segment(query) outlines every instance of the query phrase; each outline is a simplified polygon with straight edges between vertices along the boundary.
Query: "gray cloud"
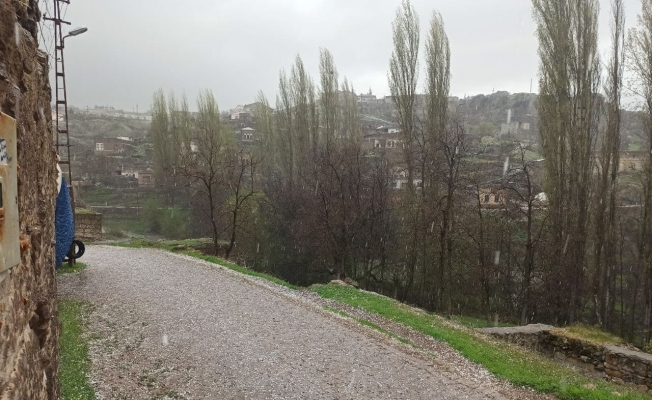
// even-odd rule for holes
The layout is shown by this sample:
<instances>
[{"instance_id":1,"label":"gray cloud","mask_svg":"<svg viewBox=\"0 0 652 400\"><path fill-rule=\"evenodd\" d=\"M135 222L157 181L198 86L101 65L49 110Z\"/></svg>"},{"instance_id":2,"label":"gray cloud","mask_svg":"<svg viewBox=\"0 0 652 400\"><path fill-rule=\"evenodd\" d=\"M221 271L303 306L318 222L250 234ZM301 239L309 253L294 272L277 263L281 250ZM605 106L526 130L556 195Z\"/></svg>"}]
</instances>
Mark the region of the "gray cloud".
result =
<instances>
[{"instance_id":1,"label":"gray cloud","mask_svg":"<svg viewBox=\"0 0 652 400\"><path fill-rule=\"evenodd\" d=\"M372 89L379 94L388 94L387 78L388 62L392 50L391 25L399 0L191 0L181 1L159 0L138 0L84 1L72 0L66 14L73 27L86 25L90 30L82 36L66 39L66 54L69 102L77 106L109 105L130 110L138 104L141 111L149 108L153 91L161 88L167 91L185 92L192 103L197 92L205 88L212 89L223 109L252 101L258 90L263 90L271 100L275 97L279 70L290 67L296 55L300 54L313 76L317 79L319 47L327 47L333 54L341 77L348 76L358 92ZM412 0L420 16L423 42L432 11L436 9L442 14L451 43L452 57L452 93L459 96L490 92L494 90L529 91L531 78L536 86L538 64L535 26L531 17L531 2L526 0ZM605 52L608 45L608 2L602 0L601 43ZM640 7L639 0L625 0L629 27L633 24Z\"/></svg>"}]
</instances>

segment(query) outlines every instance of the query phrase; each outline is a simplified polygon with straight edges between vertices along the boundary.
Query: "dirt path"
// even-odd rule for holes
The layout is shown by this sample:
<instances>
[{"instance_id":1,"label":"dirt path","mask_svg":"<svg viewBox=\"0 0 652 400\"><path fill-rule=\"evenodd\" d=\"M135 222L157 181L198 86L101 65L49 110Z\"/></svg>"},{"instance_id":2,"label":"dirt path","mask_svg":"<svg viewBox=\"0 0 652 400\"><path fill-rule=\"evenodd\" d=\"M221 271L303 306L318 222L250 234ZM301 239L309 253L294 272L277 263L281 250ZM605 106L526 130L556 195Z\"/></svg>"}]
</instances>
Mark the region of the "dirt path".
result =
<instances>
[{"instance_id":1,"label":"dirt path","mask_svg":"<svg viewBox=\"0 0 652 400\"><path fill-rule=\"evenodd\" d=\"M59 282L60 297L88 300L95 308L88 318L91 341L92 379L100 399L516 399L540 397L526 390L512 387L496 379L480 367L465 360L445 345L432 340L409 337L424 350L412 348L377 332L324 310L324 301L309 293L290 290L259 279L245 276L191 258L153 249L128 249L106 246L91 246L82 260L90 266L80 274L61 276Z\"/></svg>"}]
</instances>

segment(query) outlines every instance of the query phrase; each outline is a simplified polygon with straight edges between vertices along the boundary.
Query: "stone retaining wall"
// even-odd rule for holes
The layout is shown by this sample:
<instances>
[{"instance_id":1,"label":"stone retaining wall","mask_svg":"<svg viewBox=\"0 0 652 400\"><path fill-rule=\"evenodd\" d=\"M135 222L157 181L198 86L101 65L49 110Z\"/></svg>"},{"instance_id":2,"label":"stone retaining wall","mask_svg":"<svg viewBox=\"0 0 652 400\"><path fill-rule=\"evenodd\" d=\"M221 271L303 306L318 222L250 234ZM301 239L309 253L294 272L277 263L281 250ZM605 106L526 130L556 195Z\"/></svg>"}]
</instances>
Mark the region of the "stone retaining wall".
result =
<instances>
[{"instance_id":1,"label":"stone retaining wall","mask_svg":"<svg viewBox=\"0 0 652 400\"><path fill-rule=\"evenodd\" d=\"M98 241L102 240L102 214L96 213L84 213L75 215L75 237L76 237L84 241Z\"/></svg>"},{"instance_id":2,"label":"stone retaining wall","mask_svg":"<svg viewBox=\"0 0 652 400\"><path fill-rule=\"evenodd\" d=\"M136 218L140 216L143 207L132 207L110 206L90 206L89 208L95 212L101 213L103 215L107 218Z\"/></svg>"},{"instance_id":3,"label":"stone retaining wall","mask_svg":"<svg viewBox=\"0 0 652 400\"><path fill-rule=\"evenodd\" d=\"M506 328L486 328L480 330L491 336L535 350L555 358L564 360L585 368L590 372L605 379L619 383L633 385L652 394L652 355L618 346L605 346L578 339L566 337L555 333L552 326L537 324L520 327Z\"/></svg>"}]
</instances>

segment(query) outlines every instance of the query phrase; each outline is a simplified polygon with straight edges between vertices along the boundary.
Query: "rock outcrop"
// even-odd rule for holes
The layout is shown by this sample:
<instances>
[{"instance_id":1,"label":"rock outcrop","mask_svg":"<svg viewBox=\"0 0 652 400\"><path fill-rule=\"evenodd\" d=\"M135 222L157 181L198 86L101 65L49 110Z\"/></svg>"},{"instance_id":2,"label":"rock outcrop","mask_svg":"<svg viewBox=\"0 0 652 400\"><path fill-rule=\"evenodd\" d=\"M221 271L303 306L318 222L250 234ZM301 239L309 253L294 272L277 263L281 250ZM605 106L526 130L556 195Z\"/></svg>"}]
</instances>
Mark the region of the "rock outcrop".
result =
<instances>
[{"instance_id":1,"label":"rock outcrop","mask_svg":"<svg viewBox=\"0 0 652 400\"><path fill-rule=\"evenodd\" d=\"M38 23L41 17L36 0L0 0L0 108L2 112L16 119L18 162L18 207L20 215L21 264L13 268L0 284L0 400L58 399L58 342L59 330L54 267L54 203L56 195L56 172L50 107L51 91L48 79L48 56L38 49Z\"/></svg>"}]
</instances>

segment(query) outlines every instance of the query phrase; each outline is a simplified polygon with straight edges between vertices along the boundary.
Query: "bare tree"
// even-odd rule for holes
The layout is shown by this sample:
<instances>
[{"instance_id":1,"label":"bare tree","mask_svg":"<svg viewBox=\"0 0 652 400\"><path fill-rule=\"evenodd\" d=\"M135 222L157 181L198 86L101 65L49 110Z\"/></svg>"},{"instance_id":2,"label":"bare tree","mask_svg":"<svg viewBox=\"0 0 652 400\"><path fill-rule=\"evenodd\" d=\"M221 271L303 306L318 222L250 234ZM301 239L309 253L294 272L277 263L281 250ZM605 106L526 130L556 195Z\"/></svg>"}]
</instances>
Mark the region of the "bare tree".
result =
<instances>
[{"instance_id":1,"label":"bare tree","mask_svg":"<svg viewBox=\"0 0 652 400\"><path fill-rule=\"evenodd\" d=\"M621 138L620 134L621 124L621 99L624 59L624 8L622 0L612 0L612 52L607 69L607 80L605 85L606 101L605 105L607 118L606 129L602 138L598 162L598 180L595 213L595 230L596 238L594 263L596 267L594 278L595 305L598 322L604 329L608 328L611 314L610 305L615 301L615 293L612 293L613 270L617 260L617 240L618 236L617 217L617 184Z\"/></svg>"},{"instance_id":2,"label":"bare tree","mask_svg":"<svg viewBox=\"0 0 652 400\"><path fill-rule=\"evenodd\" d=\"M652 334L652 202L652 0L643 0L641 12L638 17L638 26L630 32L629 55L629 61L632 70L636 76L640 88L639 92L643 98L643 118L645 130L644 137L644 144L647 155L641 176L641 194L640 198L641 210L639 221L637 246L637 262L640 276L644 277L643 287L645 302L644 325L645 333L644 341L645 345L650 341Z\"/></svg>"},{"instance_id":3,"label":"bare tree","mask_svg":"<svg viewBox=\"0 0 652 400\"><path fill-rule=\"evenodd\" d=\"M551 255L560 273L568 271L569 275L564 279L568 287L561 291L570 293L565 312L569 322L573 323L578 316L582 307L589 213L593 166L593 154L598 116L594 108L600 80L600 66L597 51L598 1L594 0L568 2L556 0L532 0L539 42L540 68L540 95L538 104L540 119L540 132L546 168L546 188L550 201L552 236L555 249Z\"/></svg>"},{"instance_id":4,"label":"bare tree","mask_svg":"<svg viewBox=\"0 0 652 400\"><path fill-rule=\"evenodd\" d=\"M436 278L438 283L437 290L437 304L441 309L444 305L444 300L447 300L448 313L452 310L452 295L451 290L453 267L453 255L454 247L453 234L455 219L455 199L457 191L459 190L464 157L467 150L466 134L463 124L459 121L453 121L441 139L440 144L444 161L442 183L443 181L443 191L440 199L442 219L439 231L439 260Z\"/></svg>"},{"instance_id":5,"label":"bare tree","mask_svg":"<svg viewBox=\"0 0 652 400\"><path fill-rule=\"evenodd\" d=\"M296 182L296 173L295 169L296 165L294 123L293 122L294 115L293 113L292 90L291 85L284 70L279 73L279 92L276 103L277 105L277 124L278 134L274 143L278 149L277 153L281 162L282 175L286 182L291 186Z\"/></svg>"},{"instance_id":6,"label":"bare tree","mask_svg":"<svg viewBox=\"0 0 652 400\"><path fill-rule=\"evenodd\" d=\"M338 73L332 55L328 49L320 49L320 79L321 85L320 100L322 124L324 129L324 137L323 141L327 146L331 145L336 136L338 129L338 106L339 102L338 89Z\"/></svg>"},{"instance_id":7,"label":"bare tree","mask_svg":"<svg viewBox=\"0 0 652 400\"><path fill-rule=\"evenodd\" d=\"M451 55L448 37L445 31L443 19L438 12L433 12L431 24L426 43L426 66L427 126L427 132L431 146L435 145L440 141L445 130L448 120L448 100L450 89L450 59Z\"/></svg>"},{"instance_id":8,"label":"bare tree","mask_svg":"<svg viewBox=\"0 0 652 400\"><path fill-rule=\"evenodd\" d=\"M341 118L342 136L344 138L358 142L361 140L360 122L354 89L347 79L345 78L341 88L342 89L341 108Z\"/></svg>"},{"instance_id":9,"label":"bare tree","mask_svg":"<svg viewBox=\"0 0 652 400\"><path fill-rule=\"evenodd\" d=\"M168 107L166 97L161 89L154 94L152 109L152 114L151 135L154 149L153 160L154 172L156 181L162 183L166 181L169 174L169 170L172 164L170 154L171 151L170 146L170 135Z\"/></svg>"},{"instance_id":10,"label":"bare tree","mask_svg":"<svg viewBox=\"0 0 652 400\"><path fill-rule=\"evenodd\" d=\"M452 135L455 139L451 142L448 137L447 129L448 119L448 99L450 88L450 48L442 17L438 12L433 12L430 29L428 34L426 46L426 125L424 134L421 158L421 167L423 191L422 195L425 202L435 209L430 212L441 215L439 242L439 254L435 277L436 307L442 307L445 280L444 271L449 261L450 252L447 246L450 242L453 198L457 177L463 135ZM444 193L442 197L442 188Z\"/></svg>"},{"instance_id":11,"label":"bare tree","mask_svg":"<svg viewBox=\"0 0 652 400\"><path fill-rule=\"evenodd\" d=\"M297 176L301 175L305 157L309 154L308 150L310 145L310 131L311 125L310 120L311 116L309 111L310 103L309 95L312 89L312 82L307 74L301 57L297 55L291 74L290 83L290 89L291 93L294 129L291 131L294 135L293 141L295 148L293 152L296 158L295 163L297 170Z\"/></svg>"},{"instance_id":12,"label":"bare tree","mask_svg":"<svg viewBox=\"0 0 652 400\"><path fill-rule=\"evenodd\" d=\"M546 199L538 197L539 193L537 182L538 178L538 162L530 162L526 160L526 149L520 141L516 141L518 148L519 159L515 166L505 178L503 185L508 194L507 203L515 212L519 219L525 219L525 232L526 236L525 247L525 253L523 263L523 274L521 291L522 295L520 307L520 321L523 326L529 322L533 299L532 292L532 279L535 269L537 249L547 220L547 215L538 219L534 217L536 212L541 213L545 206Z\"/></svg>"},{"instance_id":13,"label":"bare tree","mask_svg":"<svg viewBox=\"0 0 652 400\"><path fill-rule=\"evenodd\" d=\"M225 256L228 260L236 243L236 238L241 226L239 226L241 215L245 210L250 210L257 191L255 183L255 178L257 169L261 162L260 157L251 151L247 151L239 148L236 152L230 151L225 156L227 164L225 170L225 188L228 188L229 194L224 211L226 213L229 226L229 243L225 251Z\"/></svg>"},{"instance_id":14,"label":"bare tree","mask_svg":"<svg viewBox=\"0 0 652 400\"><path fill-rule=\"evenodd\" d=\"M224 199L223 189L225 181L225 172L228 168L224 161L229 152L228 147L229 141L222 122L218 106L211 91L205 91L200 93L197 101L198 111L192 134L186 143L181 146L183 150L180 154L177 169L183 177L187 178L187 184L200 198L205 206L202 210L208 218L212 231L214 250L217 255L218 249L218 240L220 232L219 223L219 217Z\"/></svg>"},{"instance_id":15,"label":"bare tree","mask_svg":"<svg viewBox=\"0 0 652 400\"><path fill-rule=\"evenodd\" d=\"M402 232L398 235L406 241L404 269L407 273L405 286L400 295L401 299L405 300L409 294L414 281L418 257L419 228L417 228L421 207L417 206L416 190L414 186L415 176L415 149L415 115L416 87L418 79L418 63L420 35L418 15L409 0L403 0L402 5L397 9L395 19L393 23L393 38L394 48L390 61L390 68L388 76L389 85L398 116L398 120L403 140L403 173L407 179L406 188L402 210L407 221L402 224Z\"/></svg>"},{"instance_id":16,"label":"bare tree","mask_svg":"<svg viewBox=\"0 0 652 400\"><path fill-rule=\"evenodd\" d=\"M396 10L396 17L393 23L393 35L394 49L390 60L389 85L398 115L398 119L402 132L405 147L404 154L408 180L407 185L408 190L412 195L414 178L413 145L414 140L416 88L418 77L418 58L420 35L418 15L409 0L403 0L402 5Z\"/></svg>"}]
</instances>

